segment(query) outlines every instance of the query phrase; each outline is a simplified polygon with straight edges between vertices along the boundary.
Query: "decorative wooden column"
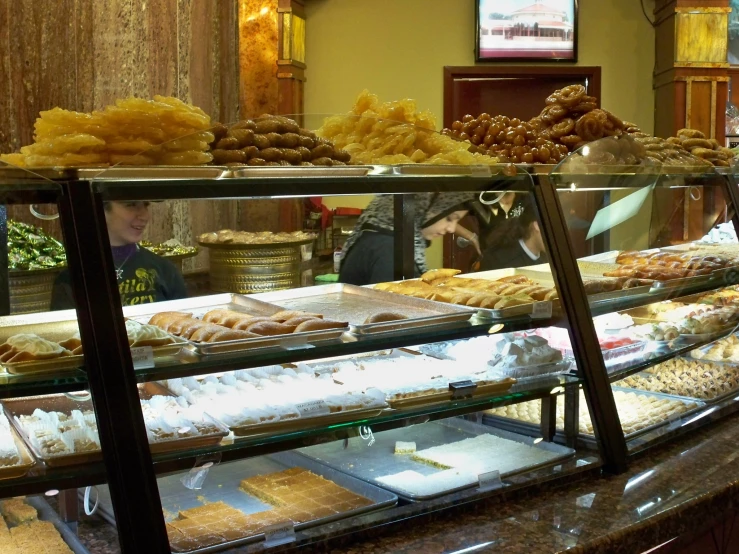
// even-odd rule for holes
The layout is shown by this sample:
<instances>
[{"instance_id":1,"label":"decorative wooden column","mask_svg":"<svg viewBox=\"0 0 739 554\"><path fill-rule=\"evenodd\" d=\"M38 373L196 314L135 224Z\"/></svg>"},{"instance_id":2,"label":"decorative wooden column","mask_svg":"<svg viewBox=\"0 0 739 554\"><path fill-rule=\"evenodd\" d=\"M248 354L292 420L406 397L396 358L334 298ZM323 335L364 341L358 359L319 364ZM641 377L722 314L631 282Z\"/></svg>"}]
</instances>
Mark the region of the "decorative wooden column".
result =
<instances>
[{"instance_id":1,"label":"decorative wooden column","mask_svg":"<svg viewBox=\"0 0 739 554\"><path fill-rule=\"evenodd\" d=\"M656 0L655 14L656 36L656 58L653 84L655 91L655 135L666 137L675 135L678 129L686 127L698 129L723 143L725 136L725 110L728 93L728 73L729 65L727 61L729 0Z\"/></svg>"}]
</instances>

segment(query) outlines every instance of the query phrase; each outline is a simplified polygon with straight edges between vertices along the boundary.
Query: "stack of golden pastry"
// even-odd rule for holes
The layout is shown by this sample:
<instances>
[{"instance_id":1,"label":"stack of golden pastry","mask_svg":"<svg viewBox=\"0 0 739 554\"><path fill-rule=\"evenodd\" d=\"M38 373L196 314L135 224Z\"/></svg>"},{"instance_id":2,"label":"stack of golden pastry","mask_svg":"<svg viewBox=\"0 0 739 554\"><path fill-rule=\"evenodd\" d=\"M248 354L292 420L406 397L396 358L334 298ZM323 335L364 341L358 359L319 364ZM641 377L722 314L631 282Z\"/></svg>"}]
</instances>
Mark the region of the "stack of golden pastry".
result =
<instances>
[{"instance_id":1,"label":"stack of golden pastry","mask_svg":"<svg viewBox=\"0 0 739 554\"><path fill-rule=\"evenodd\" d=\"M694 156L710 163L717 167L730 167L730 162L734 157L734 152L730 149L721 145L716 139L706 139L704 133L698 130L685 128L677 131L677 137L671 137L665 140L668 144L677 146ZM659 151L651 153L659 159ZM668 151L667 144L661 150ZM645 134L641 133L641 135L637 134L634 136L640 136Z\"/></svg>"},{"instance_id":2,"label":"stack of golden pastry","mask_svg":"<svg viewBox=\"0 0 739 554\"><path fill-rule=\"evenodd\" d=\"M517 276L505 277L497 280L473 279L455 277L461 271L452 269L438 269L425 272L420 279L389 283L382 283L375 285L375 289L431 300L486 309L500 309L529 304L539 301L555 300L559 297L555 288L539 285L525 276Z\"/></svg>"},{"instance_id":3,"label":"stack of golden pastry","mask_svg":"<svg viewBox=\"0 0 739 554\"><path fill-rule=\"evenodd\" d=\"M229 127L219 124L213 128L215 139L212 144L214 161L218 164L234 166L343 166L352 159L349 153L336 147L328 140L317 136L314 132L300 127L294 120L282 116L264 115L253 120L249 119L241 121Z\"/></svg>"},{"instance_id":4,"label":"stack of golden pastry","mask_svg":"<svg viewBox=\"0 0 739 554\"><path fill-rule=\"evenodd\" d=\"M499 163L497 158L468 151L470 145L437 132L435 118L429 111L419 112L415 101L410 99L390 102L381 102L377 96L366 90L361 93L349 114L329 117L316 132L317 136L332 140L336 146L350 153L352 162L356 164L413 164L417 163L470 165L477 164L493 165Z\"/></svg>"},{"instance_id":5,"label":"stack of golden pastry","mask_svg":"<svg viewBox=\"0 0 739 554\"><path fill-rule=\"evenodd\" d=\"M38 520L36 509L25 503L24 498L11 498L1 502L0 507L3 517L0 517L0 551L4 554L24 554L28 553L59 554L72 554L72 550L67 545L60 534L51 522ZM9 529L8 524L13 525Z\"/></svg>"},{"instance_id":6,"label":"stack of golden pastry","mask_svg":"<svg viewBox=\"0 0 739 554\"><path fill-rule=\"evenodd\" d=\"M285 471L243 479L241 483L241 490L273 506L271 509L247 515L223 502L216 502L179 512L179 517L167 523L167 530L172 551L183 552L206 547L259 534L266 526L291 521L296 524L326 517L371 505L371 501L309 471L299 468L292 468Z\"/></svg>"},{"instance_id":7,"label":"stack of golden pastry","mask_svg":"<svg viewBox=\"0 0 739 554\"><path fill-rule=\"evenodd\" d=\"M619 384L628 387L643 390L709 400L730 392L739 388L739 366L713 364L709 362L676 358L650 368L648 372L630 376L622 380Z\"/></svg>"},{"instance_id":8,"label":"stack of golden pastry","mask_svg":"<svg viewBox=\"0 0 739 554\"><path fill-rule=\"evenodd\" d=\"M91 113L74 112L58 108L41 112L35 123L34 143L21 148L20 153L0 155L0 161L22 167L50 167L54 166L77 167L115 165L198 165L210 162L209 144L215 138L209 130L211 118L200 109L174 98L156 95L153 100L133 98L117 100L116 104Z\"/></svg>"},{"instance_id":9,"label":"stack of golden pastry","mask_svg":"<svg viewBox=\"0 0 739 554\"><path fill-rule=\"evenodd\" d=\"M724 362L739 362L739 338L732 334L709 345L704 347L692 350L690 356L694 359L698 360Z\"/></svg>"}]
</instances>

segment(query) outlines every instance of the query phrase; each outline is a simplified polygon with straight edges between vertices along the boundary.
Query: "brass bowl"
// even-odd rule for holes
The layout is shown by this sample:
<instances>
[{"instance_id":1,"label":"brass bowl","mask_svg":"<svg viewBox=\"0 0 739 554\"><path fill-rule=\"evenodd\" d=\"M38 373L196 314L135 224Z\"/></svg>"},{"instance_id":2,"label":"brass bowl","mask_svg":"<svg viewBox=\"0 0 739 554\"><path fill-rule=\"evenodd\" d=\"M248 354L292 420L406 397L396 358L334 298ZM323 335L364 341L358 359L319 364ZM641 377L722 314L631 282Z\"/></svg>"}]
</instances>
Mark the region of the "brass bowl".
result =
<instances>
[{"instance_id":1,"label":"brass bowl","mask_svg":"<svg viewBox=\"0 0 739 554\"><path fill-rule=\"evenodd\" d=\"M209 248L210 272L210 282L212 291L247 294L294 288L301 286L300 267L303 258L302 247L313 242L313 238L305 240L286 243L258 244L239 244L199 243L200 247Z\"/></svg>"}]
</instances>

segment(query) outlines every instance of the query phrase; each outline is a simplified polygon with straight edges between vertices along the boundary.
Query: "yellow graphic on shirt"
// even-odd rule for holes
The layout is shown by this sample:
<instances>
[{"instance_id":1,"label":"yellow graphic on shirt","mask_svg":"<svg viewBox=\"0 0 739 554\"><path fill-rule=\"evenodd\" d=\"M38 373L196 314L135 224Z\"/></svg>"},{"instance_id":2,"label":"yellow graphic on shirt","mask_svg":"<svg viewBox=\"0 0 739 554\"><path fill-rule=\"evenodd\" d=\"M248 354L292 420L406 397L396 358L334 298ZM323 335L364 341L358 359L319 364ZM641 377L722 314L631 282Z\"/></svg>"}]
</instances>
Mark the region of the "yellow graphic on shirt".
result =
<instances>
[{"instance_id":1,"label":"yellow graphic on shirt","mask_svg":"<svg viewBox=\"0 0 739 554\"><path fill-rule=\"evenodd\" d=\"M149 269L139 268L135 270L134 277L125 280L119 283L119 290L122 305L127 306L156 302L156 284L159 279L158 272L154 269Z\"/></svg>"}]
</instances>

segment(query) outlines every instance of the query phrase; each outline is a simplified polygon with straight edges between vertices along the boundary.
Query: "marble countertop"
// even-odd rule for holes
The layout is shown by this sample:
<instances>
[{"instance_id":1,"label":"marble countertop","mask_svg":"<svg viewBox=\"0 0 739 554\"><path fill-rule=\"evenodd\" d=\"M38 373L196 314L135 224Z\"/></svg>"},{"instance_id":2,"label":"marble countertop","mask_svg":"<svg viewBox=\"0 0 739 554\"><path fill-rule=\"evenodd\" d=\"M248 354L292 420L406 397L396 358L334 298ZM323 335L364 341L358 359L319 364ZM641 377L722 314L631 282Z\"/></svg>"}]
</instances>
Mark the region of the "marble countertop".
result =
<instances>
[{"instance_id":1,"label":"marble countertop","mask_svg":"<svg viewBox=\"0 0 739 554\"><path fill-rule=\"evenodd\" d=\"M739 413L676 441L649 451L631 463L630 469L623 475L598 478L591 475L546 487L535 493L524 492L502 502L495 496L447 511L440 511L367 530L362 528L378 524L378 517L387 518L392 512L381 512L373 516L332 524L319 531L330 535L326 541L302 546L297 551L326 552L333 554L364 554L386 552L397 554L422 554L464 552L482 552L539 554L565 552L576 554L633 554L661 544L675 537L702 529L739 501L739 451L736 447L739 437ZM116 536L106 524L88 520L80 524L80 536L94 554L118 554L117 545L110 544ZM261 552L263 548L258 544L227 550L231 553ZM397 509L396 516L414 513L406 507ZM292 550L284 546L270 551Z\"/></svg>"}]
</instances>

